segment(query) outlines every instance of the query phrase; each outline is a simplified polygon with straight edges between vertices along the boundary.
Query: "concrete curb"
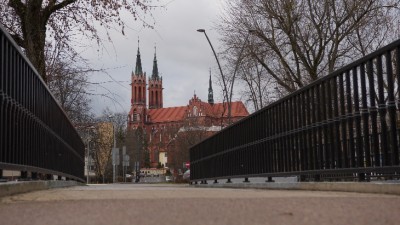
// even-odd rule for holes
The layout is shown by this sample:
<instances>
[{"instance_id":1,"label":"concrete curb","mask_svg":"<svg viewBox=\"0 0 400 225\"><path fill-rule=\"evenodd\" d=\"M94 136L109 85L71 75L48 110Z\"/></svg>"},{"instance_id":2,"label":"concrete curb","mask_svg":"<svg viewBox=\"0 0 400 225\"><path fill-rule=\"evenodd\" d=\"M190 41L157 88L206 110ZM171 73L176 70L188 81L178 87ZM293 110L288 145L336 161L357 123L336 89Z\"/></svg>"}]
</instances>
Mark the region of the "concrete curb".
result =
<instances>
[{"instance_id":1,"label":"concrete curb","mask_svg":"<svg viewBox=\"0 0 400 225\"><path fill-rule=\"evenodd\" d=\"M211 184L205 185L203 184L191 185L191 187L204 188L248 188L255 189L288 190L297 190L320 191L334 191L347 192L370 193L400 195L400 183L371 183L349 182L312 182L302 183L298 182L294 183L280 183L246 183L218 184Z\"/></svg>"},{"instance_id":2,"label":"concrete curb","mask_svg":"<svg viewBox=\"0 0 400 225\"><path fill-rule=\"evenodd\" d=\"M0 186L0 198L6 196L29 192L54 188L60 188L74 186L78 185L82 185L84 184L74 181L62 181L57 180L53 181L29 181L13 182L1 183Z\"/></svg>"}]
</instances>

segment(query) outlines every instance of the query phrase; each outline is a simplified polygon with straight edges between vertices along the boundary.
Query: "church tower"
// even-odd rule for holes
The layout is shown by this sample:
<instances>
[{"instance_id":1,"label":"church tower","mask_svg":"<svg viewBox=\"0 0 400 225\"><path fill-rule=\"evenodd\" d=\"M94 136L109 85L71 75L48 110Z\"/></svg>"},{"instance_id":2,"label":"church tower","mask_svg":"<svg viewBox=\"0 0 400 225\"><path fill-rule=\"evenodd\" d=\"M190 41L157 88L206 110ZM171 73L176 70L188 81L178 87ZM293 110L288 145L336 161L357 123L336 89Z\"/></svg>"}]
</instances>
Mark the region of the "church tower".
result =
<instances>
[{"instance_id":1,"label":"church tower","mask_svg":"<svg viewBox=\"0 0 400 225\"><path fill-rule=\"evenodd\" d=\"M211 68L210 71L209 83L208 94L208 103L212 105L213 103L214 105L213 92L212 86L211 75Z\"/></svg>"},{"instance_id":2,"label":"church tower","mask_svg":"<svg viewBox=\"0 0 400 225\"><path fill-rule=\"evenodd\" d=\"M152 76L150 77L149 78L148 92L149 100L149 109L152 109L163 108L163 94L162 79L159 75L157 62L156 51L156 46L154 55L153 66Z\"/></svg>"},{"instance_id":3,"label":"church tower","mask_svg":"<svg viewBox=\"0 0 400 225\"><path fill-rule=\"evenodd\" d=\"M146 114L146 73L143 73L141 61L141 58L139 46L139 40L138 42L138 46L135 71L131 75L131 92L132 90L131 97L131 109L129 115L129 124L133 125L133 127L137 128L137 126L141 125L145 122Z\"/></svg>"}]
</instances>

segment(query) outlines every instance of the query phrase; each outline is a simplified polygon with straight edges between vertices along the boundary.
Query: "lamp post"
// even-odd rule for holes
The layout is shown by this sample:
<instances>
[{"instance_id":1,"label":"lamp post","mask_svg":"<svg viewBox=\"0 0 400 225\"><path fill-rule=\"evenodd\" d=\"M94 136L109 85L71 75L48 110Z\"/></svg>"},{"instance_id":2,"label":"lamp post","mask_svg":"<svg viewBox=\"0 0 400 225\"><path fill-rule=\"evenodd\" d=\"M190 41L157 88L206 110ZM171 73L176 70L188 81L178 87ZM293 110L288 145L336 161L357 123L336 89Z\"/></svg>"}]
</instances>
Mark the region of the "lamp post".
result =
<instances>
[{"instance_id":1,"label":"lamp post","mask_svg":"<svg viewBox=\"0 0 400 225\"><path fill-rule=\"evenodd\" d=\"M238 69L241 56L248 40L250 33L254 33L256 31L254 30L248 30L248 32L244 42L239 53L239 55L237 61L235 65L235 68L233 76L233 80L232 80L230 89L231 91L230 95L228 97L228 93L226 81L221 68L219 60L213 47L206 33L205 29L198 29L197 31L204 34L212 50L218 65L222 79L222 80L224 87L224 99L226 99L228 106L228 124L231 124L231 101L233 92L232 91L233 86L236 73Z\"/></svg>"},{"instance_id":2,"label":"lamp post","mask_svg":"<svg viewBox=\"0 0 400 225\"><path fill-rule=\"evenodd\" d=\"M115 132L114 121L112 121L113 133L113 149L112 153L114 157L115 154L116 144ZM114 160L113 162L113 183L115 183L116 171L116 166ZM109 118L111 121L114 117L113 115L109 115L108 119ZM104 174L103 175L104 177Z\"/></svg>"},{"instance_id":3,"label":"lamp post","mask_svg":"<svg viewBox=\"0 0 400 225\"><path fill-rule=\"evenodd\" d=\"M224 74L223 73L222 69L220 65L220 63L215 51L211 42L206 33L205 29L198 29L197 32L204 33L205 36L212 50L218 65L218 66L221 76L224 88L224 100L225 98L228 104L228 118L230 124L230 107L227 90L226 87L227 87Z\"/></svg>"}]
</instances>

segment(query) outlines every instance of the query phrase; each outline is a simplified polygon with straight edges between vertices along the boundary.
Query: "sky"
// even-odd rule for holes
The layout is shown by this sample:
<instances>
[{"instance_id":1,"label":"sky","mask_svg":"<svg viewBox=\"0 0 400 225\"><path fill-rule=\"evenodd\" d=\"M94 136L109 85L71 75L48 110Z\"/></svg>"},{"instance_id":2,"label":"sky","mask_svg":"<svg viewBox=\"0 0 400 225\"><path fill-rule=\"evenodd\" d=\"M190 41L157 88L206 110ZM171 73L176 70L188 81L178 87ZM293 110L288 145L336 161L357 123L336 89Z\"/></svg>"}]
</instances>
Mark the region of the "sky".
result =
<instances>
[{"instance_id":1,"label":"sky","mask_svg":"<svg viewBox=\"0 0 400 225\"><path fill-rule=\"evenodd\" d=\"M105 94L110 97L92 96L92 108L95 115L100 115L107 106L113 112L129 113L131 95L130 82L131 72L134 71L139 37L143 71L147 73L147 77L151 76L153 65L154 52L156 47L159 72L163 79L163 85L164 107L182 106L187 105L194 92L202 101L207 101L208 92L209 71L211 67L215 102L222 102L221 90L216 83L217 77L217 64L211 49L204 34L195 31L200 28L205 29L216 51L221 48L218 41L219 37L215 27L223 10L223 0L161 0L161 4L167 3L166 7L153 10L154 20L148 17L148 21L155 22L155 29L143 28L141 22L127 21L130 29L125 29L125 36L118 32L111 32L112 43L105 41L105 45L99 49L98 47L89 48L82 53L95 68L108 68L107 73L98 73L90 74L90 81L95 82L107 82L100 85L90 85L90 93Z\"/></svg>"}]
</instances>

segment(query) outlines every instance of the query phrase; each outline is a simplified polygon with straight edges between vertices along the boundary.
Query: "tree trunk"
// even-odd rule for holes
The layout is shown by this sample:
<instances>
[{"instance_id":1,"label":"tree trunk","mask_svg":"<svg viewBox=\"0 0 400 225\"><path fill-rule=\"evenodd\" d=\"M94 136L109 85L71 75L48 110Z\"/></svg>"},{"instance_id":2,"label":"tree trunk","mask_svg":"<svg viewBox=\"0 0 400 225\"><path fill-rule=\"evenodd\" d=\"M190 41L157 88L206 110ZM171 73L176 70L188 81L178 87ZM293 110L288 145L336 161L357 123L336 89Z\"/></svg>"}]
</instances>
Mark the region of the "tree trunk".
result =
<instances>
[{"instance_id":1,"label":"tree trunk","mask_svg":"<svg viewBox=\"0 0 400 225\"><path fill-rule=\"evenodd\" d=\"M45 57L44 50L46 34L46 20L43 15L43 12L41 7L42 1L27 1L26 6L24 17L22 20L24 44L27 56L42 78L47 84Z\"/></svg>"}]
</instances>

